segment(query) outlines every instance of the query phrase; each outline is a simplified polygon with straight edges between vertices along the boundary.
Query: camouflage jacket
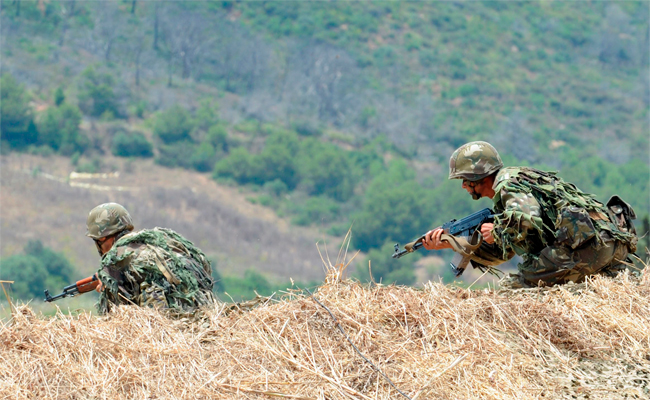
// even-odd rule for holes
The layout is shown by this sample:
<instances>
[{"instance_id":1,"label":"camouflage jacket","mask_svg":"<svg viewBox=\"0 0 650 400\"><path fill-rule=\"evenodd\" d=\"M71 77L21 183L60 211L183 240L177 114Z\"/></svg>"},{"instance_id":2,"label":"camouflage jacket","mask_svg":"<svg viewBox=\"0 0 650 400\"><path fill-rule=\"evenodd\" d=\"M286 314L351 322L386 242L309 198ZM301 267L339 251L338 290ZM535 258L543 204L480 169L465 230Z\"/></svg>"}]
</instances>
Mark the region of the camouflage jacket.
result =
<instances>
[{"instance_id":1,"label":"camouflage jacket","mask_svg":"<svg viewBox=\"0 0 650 400\"><path fill-rule=\"evenodd\" d=\"M561 243L574 249L591 239L601 240L598 232L606 229L612 238L628 244L631 252L635 251L636 237L635 233L622 230L613 222L611 211L591 195L584 193L573 184L565 182L553 172L547 172L525 167L507 167L501 169L497 175L493 187L495 194L493 199L496 216L493 234L497 247L501 249L504 259L508 258L512 250L525 259L537 256L543 248L555 243Z\"/></svg>"},{"instance_id":2,"label":"camouflage jacket","mask_svg":"<svg viewBox=\"0 0 650 400\"><path fill-rule=\"evenodd\" d=\"M97 307L100 313L107 313L114 305L131 304L176 309L180 311L190 311L196 307L209 304L213 301L212 290L213 285L211 265L204 254L189 241L170 229L155 228L130 233L118 239L111 249L103 256L98 276L103 286Z\"/></svg>"}]
</instances>

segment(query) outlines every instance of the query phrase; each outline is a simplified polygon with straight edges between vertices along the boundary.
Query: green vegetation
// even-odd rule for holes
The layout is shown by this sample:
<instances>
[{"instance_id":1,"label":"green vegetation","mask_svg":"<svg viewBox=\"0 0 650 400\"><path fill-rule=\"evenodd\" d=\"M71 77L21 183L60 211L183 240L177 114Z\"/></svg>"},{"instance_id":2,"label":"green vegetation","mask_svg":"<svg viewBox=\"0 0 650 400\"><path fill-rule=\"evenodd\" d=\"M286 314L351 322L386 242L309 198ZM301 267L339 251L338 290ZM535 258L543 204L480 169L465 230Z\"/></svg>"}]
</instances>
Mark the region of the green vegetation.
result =
<instances>
[{"instance_id":1,"label":"green vegetation","mask_svg":"<svg viewBox=\"0 0 650 400\"><path fill-rule=\"evenodd\" d=\"M11 75L7 74L1 76L0 84L0 88L2 107L0 107L0 133L2 141L15 148L23 148L28 145L33 144L37 142L37 133L33 118L33 112L28 103L29 99L23 85L19 85Z\"/></svg>"},{"instance_id":2,"label":"green vegetation","mask_svg":"<svg viewBox=\"0 0 650 400\"><path fill-rule=\"evenodd\" d=\"M45 288L61 288L70 284L75 278L75 270L65 256L46 247L39 241L29 241L23 250L25 254L19 254L3 259L0 271L0 280L15 281L11 286L14 298L26 300L33 298L43 298Z\"/></svg>"},{"instance_id":3,"label":"green vegetation","mask_svg":"<svg viewBox=\"0 0 650 400\"><path fill-rule=\"evenodd\" d=\"M60 56L72 30L92 43L75 42L79 48L96 53L76 73L68 66L59 69L67 86L56 80L42 89L17 83L11 74L2 75L2 148L100 158L101 143L79 128L82 118L100 122L125 117L124 109L153 131L153 144L134 129L115 134L110 143L112 154L125 157L156 157L157 164L209 172L221 182L244 185L258 194L254 201L269 206L298 225L316 225L339 235L353 225L353 245L375 257L391 243L408 241L433 226L488 205L472 202L456 182L446 182L446 166L451 150L470 140L488 140L498 148L507 165L527 165L560 171L561 176L603 200L616 193L632 204L641 218L650 211L650 183L648 121L649 14L647 2L299 2L209 2L141 3L131 14L123 4L23 1L3 6L1 16L17 40L7 40L3 57L25 57L36 65ZM411 278L407 270L378 263L376 273L381 279L407 283ZM36 112L30 100L54 102ZM229 99L219 104L204 93L217 93ZM79 54L69 50L65 55L80 61ZM140 68L149 78L138 80Z\"/></svg>"},{"instance_id":4,"label":"green vegetation","mask_svg":"<svg viewBox=\"0 0 650 400\"><path fill-rule=\"evenodd\" d=\"M0 280L14 281L9 287L14 298L23 300L38 299L42 298L45 289L49 289L52 293L79 280L75 269L63 254L52 250L38 241L29 241L23 250L23 254L13 255L2 260L2 267L0 271ZM261 295L270 295L274 292L291 287L292 283L287 281L286 284L271 282L260 273L252 269L247 270L242 277L231 275L222 276L218 271L215 260L211 260L213 265L214 291L223 301L231 301L226 292L236 301L253 298L257 293Z\"/></svg>"},{"instance_id":5,"label":"green vegetation","mask_svg":"<svg viewBox=\"0 0 650 400\"><path fill-rule=\"evenodd\" d=\"M82 71L79 98L79 106L86 114L96 117L113 118L120 114L118 108L115 95L113 89L115 83L113 78L110 74L97 72L93 67L89 67Z\"/></svg>"},{"instance_id":6,"label":"green vegetation","mask_svg":"<svg viewBox=\"0 0 650 400\"><path fill-rule=\"evenodd\" d=\"M378 283L389 284L394 283L402 285L411 285L415 283L416 278L413 269L413 263L417 261L421 257L421 253L414 253L410 258L392 259L390 256L394 249L393 244L387 242L380 248L370 250L367 255L365 262L361 264L355 274L358 279L365 280L369 280L369 273L372 273L372 279Z\"/></svg>"},{"instance_id":7,"label":"green vegetation","mask_svg":"<svg viewBox=\"0 0 650 400\"><path fill-rule=\"evenodd\" d=\"M113 155L123 157L153 157L153 146L141 132L128 132L120 131L112 139L111 151Z\"/></svg>"},{"instance_id":8,"label":"green vegetation","mask_svg":"<svg viewBox=\"0 0 650 400\"><path fill-rule=\"evenodd\" d=\"M216 292L222 301L240 301L253 298L258 294L262 296L268 296L276 292L285 290L292 287L292 283L288 281L284 284L272 283L260 273L252 268L245 271L243 278L234 275L224 276L222 283L222 289Z\"/></svg>"},{"instance_id":9,"label":"green vegetation","mask_svg":"<svg viewBox=\"0 0 650 400\"><path fill-rule=\"evenodd\" d=\"M89 141L87 137L81 133L79 126L82 116L78 108L72 105L64 103L57 107L49 107L40 117L37 123L38 131L38 143L44 145L48 146L64 155L70 156L76 152L82 153L89 146Z\"/></svg>"}]
</instances>

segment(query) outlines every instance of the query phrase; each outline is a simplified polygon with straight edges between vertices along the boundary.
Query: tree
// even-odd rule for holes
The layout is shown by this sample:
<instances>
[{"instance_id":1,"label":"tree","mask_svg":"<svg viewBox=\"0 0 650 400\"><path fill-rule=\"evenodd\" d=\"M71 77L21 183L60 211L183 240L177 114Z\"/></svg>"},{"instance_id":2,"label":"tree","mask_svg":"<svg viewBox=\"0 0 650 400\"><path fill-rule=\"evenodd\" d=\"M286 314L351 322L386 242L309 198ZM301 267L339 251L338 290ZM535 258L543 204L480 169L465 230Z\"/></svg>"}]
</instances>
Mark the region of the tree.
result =
<instances>
[{"instance_id":1,"label":"tree","mask_svg":"<svg viewBox=\"0 0 650 400\"><path fill-rule=\"evenodd\" d=\"M153 129L155 135L161 139L163 143L168 144L180 141L191 139L190 133L194 127L190 113L184 108L177 104L160 113L155 117Z\"/></svg>"},{"instance_id":2,"label":"tree","mask_svg":"<svg viewBox=\"0 0 650 400\"><path fill-rule=\"evenodd\" d=\"M124 31L124 17L119 9L114 2L100 2L98 5L95 21L94 20L95 29L94 33L96 38L96 41L100 43L103 50L105 62L110 62L111 52L117 41L122 38Z\"/></svg>"},{"instance_id":3,"label":"tree","mask_svg":"<svg viewBox=\"0 0 650 400\"><path fill-rule=\"evenodd\" d=\"M299 148L299 143L297 135L293 132L285 131L281 131L273 134L267 138L264 149L258 156L253 157L252 169L253 173L252 179L254 183L261 184L278 179L282 181L291 189L295 188L299 180L299 178L295 156Z\"/></svg>"},{"instance_id":4,"label":"tree","mask_svg":"<svg viewBox=\"0 0 650 400\"><path fill-rule=\"evenodd\" d=\"M50 276L59 277L64 281L67 282L73 279L75 274L75 270L67 259L60 253L56 252L45 246L44 246L40 240L31 240L24 246L24 253L27 255L36 257L42 262Z\"/></svg>"},{"instance_id":5,"label":"tree","mask_svg":"<svg viewBox=\"0 0 650 400\"><path fill-rule=\"evenodd\" d=\"M1 98L0 117L0 137L14 147L23 147L37 142L37 132L33 120L33 114L27 98L27 93L22 85L19 85L11 75L5 74L0 79L0 94Z\"/></svg>"},{"instance_id":6,"label":"tree","mask_svg":"<svg viewBox=\"0 0 650 400\"><path fill-rule=\"evenodd\" d=\"M334 145L321 142L315 139L307 139L302 142L299 160L300 170L301 186L306 188L308 193L314 195L324 194L334 199L341 201L346 201L352 196L354 187L352 167L348 160L348 156L345 151Z\"/></svg>"},{"instance_id":7,"label":"tree","mask_svg":"<svg viewBox=\"0 0 650 400\"><path fill-rule=\"evenodd\" d=\"M130 37L126 46L129 51L135 67L135 83L136 87L140 87L140 78L143 54L144 56L148 48L148 41L149 41L145 24L139 20L132 18L129 24L130 30L132 32L132 36Z\"/></svg>"},{"instance_id":8,"label":"tree","mask_svg":"<svg viewBox=\"0 0 650 400\"><path fill-rule=\"evenodd\" d=\"M78 108L70 104L63 103L60 107L49 107L38 120L38 142L49 146L65 155L71 155L76 152L82 153L89 146L89 139L81 133L79 128L82 116Z\"/></svg>"},{"instance_id":9,"label":"tree","mask_svg":"<svg viewBox=\"0 0 650 400\"><path fill-rule=\"evenodd\" d=\"M250 183L252 179L251 176L253 160L252 162L253 157L244 147L236 147L229 155L229 156L218 161L215 165L213 172L213 176L215 179L220 178L231 178L241 184Z\"/></svg>"},{"instance_id":10,"label":"tree","mask_svg":"<svg viewBox=\"0 0 650 400\"><path fill-rule=\"evenodd\" d=\"M190 78L196 63L198 63L199 57L204 49L210 46L213 41L212 36L208 34L208 27L212 24L200 14L177 9L175 8L170 8L162 19L162 28L164 36L164 42L168 59L168 71L169 75L168 86L171 86L171 82L172 64L175 58L178 58L182 66L182 79Z\"/></svg>"},{"instance_id":11,"label":"tree","mask_svg":"<svg viewBox=\"0 0 650 400\"><path fill-rule=\"evenodd\" d=\"M49 287L61 287L66 285L74 279L75 271L71 264L63 255L44 246L39 240L29 241L23 249L24 253L11 256L2 260L2 267L0 271L0 279L14 281L12 287L13 293L17 298L26 299L43 296L43 291Z\"/></svg>"},{"instance_id":12,"label":"tree","mask_svg":"<svg viewBox=\"0 0 650 400\"><path fill-rule=\"evenodd\" d=\"M62 87L59 87L55 90L54 97L55 106L60 106L65 100L65 95Z\"/></svg>"},{"instance_id":13,"label":"tree","mask_svg":"<svg viewBox=\"0 0 650 400\"><path fill-rule=\"evenodd\" d=\"M93 116L98 117L106 113L110 113L114 116L119 115L116 97L113 90L114 80L110 74L97 72L91 65L82 72L78 98L79 98L79 106L84 113Z\"/></svg>"},{"instance_id":14,"label":"tree","mask_svg":"<svg viewBox=\"0 0 650 400\"><path fill-rule=\"evenodd\" d=\"M354 91L361 79L354 62L348 54L340 49L328 45L313 43L307 43L298 51L292 55L289 65L298 67L290 70L286 75L285 91L292 94L293 102L300 103L295 105L296 109L311 107L315 107L320 120L339 124L343 123L347 115L357 107L356 102L352 102Z\"/></svg>"},{"instance_id":15,"label":"tree","mask_svg":"<svg viewBox=\"0 0 650 400\"><path fill-rule=\"evenodd\" d=\"M215 157L216 153L214 148L211 144L207 142L203 142L195 148L193 153L190 158L190 162L193 168L200 172L206 172L210 171L214 168L215 162Z\"/></svg>"},{"instance_id":16,"label":"tree","mask_svg":"<svg viewBox=\"0 0 650 400\"><path fill-rule=\"evenodd\" d=\"M0 279L4 280L15 281L12 285L12 290L15 297L22 299L29 299L35 297L42 296L46 286L47 271L43 263L37 257L26 255L15 255L2 260L3 267L0 271Z\"/></svg>"},{"instance_id":17,"label":"tree","mask_svg":"<svg viewBox=\"0 0 650 400\"><path fill-rule=\"evenodd\" d=\"M112 139L111 151L113 155L123 157L153 157L153 146L141 132L128 132L120 131Z\"/></svg>"},{"instance_id":18,"label":"tree","mask_svg":"<svg viewBox=\"0 0 650 400\"><path fill-rule=\"evenodd\" d=\"M389 241L378 249L371 249L368 253L366 260L358 268L356 275L359 279L369 280L368 272L372 272L372 279L376 282L387 284L395 283L401 285L411 285L415 283L414 263L421 257L421 254L415 253L406 258L394 259L388 256L393 252L394 248L393 242ZM367 269L370 264L370 271Z\"/></svg>"},{"instance_id":19,"label":"tree","mask_svg":"<svg viewBox=\"0 0 650 400\"><path fill-rule=\"evenodd\" d=\"M427 192L415 180L415 173L402 161L394 161L389 166L387 171L379 174L372 180L365 194L361 211L357 214L353 230L354 234L353 238L355 246L364 252L372 248L377 248L389 241L403 241L410 240L423 233L430 226L433 214L433 207L430 205Z\"/></svg>"},{"instance_id":20,"label":"tree","mask_svg":"<svg viewBox=\"0 0 650 400\"><path fill-rule=\"evenodd\" d=\"M195 113L194 118L194 126L198 129L207 132L212 126L216 125L219 121L217 111L218 113L218 106L208 99L205 99L201 101L199 106Z\"/></svg>"}]
</instances>

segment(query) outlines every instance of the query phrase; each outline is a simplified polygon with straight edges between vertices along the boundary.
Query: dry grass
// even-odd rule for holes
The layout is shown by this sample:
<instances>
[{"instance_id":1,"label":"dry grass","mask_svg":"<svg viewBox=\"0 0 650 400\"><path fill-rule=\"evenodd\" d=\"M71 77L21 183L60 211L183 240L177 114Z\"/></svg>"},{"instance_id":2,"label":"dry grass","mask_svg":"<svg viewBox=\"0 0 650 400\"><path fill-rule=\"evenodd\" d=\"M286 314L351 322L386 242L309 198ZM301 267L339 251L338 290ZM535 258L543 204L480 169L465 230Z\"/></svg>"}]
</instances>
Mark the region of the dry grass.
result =
<instances>
[{"instance_id":1,"label":"dry grass","mask_svg":"<svg viewBox=\"0 0 650 400\"><path fill-rule=\"evenodd\" d=\"M497 291L472 291L431 283L420 289L392 286L363 286L353 281L339 281L341 269L334 269L314 294L333 314L354 345L411 399L528 399L587 398L592 399L649 398L650 390L650 272L639 279L626 275L614 280L597 277L587 283L544 290ZM22 306L0 330L0 397L16 399L127 399L282 398L305 399L403 399L378 372L355 352L326 310L307 294L292 292L249 311L227 312L226 304L206 311L200 319L174 319L153 309L122 307L108 317L98 317L87 312L77 315L36 316L30 307Z\"/></svg>"}]
</instances>

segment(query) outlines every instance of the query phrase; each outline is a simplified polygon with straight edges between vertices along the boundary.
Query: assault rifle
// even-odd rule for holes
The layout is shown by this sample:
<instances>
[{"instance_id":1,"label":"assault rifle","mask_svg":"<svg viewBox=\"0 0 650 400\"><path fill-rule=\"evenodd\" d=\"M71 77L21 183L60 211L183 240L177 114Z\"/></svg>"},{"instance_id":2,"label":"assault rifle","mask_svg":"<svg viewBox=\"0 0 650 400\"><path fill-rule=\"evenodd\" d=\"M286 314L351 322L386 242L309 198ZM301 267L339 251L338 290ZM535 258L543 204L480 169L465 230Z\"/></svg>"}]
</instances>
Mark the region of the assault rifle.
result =
<instances>
[{"instance_id":1,"label":"assault rifle","mask_svg":"<svg viewBox=\"0 0 650 400\"><path fill-rule=\"evenodd\" d=\"M74 284L64 287L63 292L55 296L51 296L48 289L44 291L45 295L44 302L50 302L55 301L62 298L69 297L84 293L89 292L97 288L100 284L96 274L92 276L78 281Z\"/></svg>"},{"instance_id":2,"label":"assault rifle","mask_svg":"<svg viewBox=\"0 0 650 400\"><path fill-rule=\"evenodd\" d=\"M445 223L441 227L444 234L460 237L471 237L475 232L479 232L480 226L484 223L494 221L494 213L489 207L458 220L454 219ZM397 259L407 254L414 252L423 247L424 234L416 240L405 245L403 250L400 250L400 246L397 242L394 247L396 249L391 257ZM450 263L455 276L460 276L470 261L468 257L463 257L462 261L457 266L452 263Z\"/></svg>"}]
</instances>

